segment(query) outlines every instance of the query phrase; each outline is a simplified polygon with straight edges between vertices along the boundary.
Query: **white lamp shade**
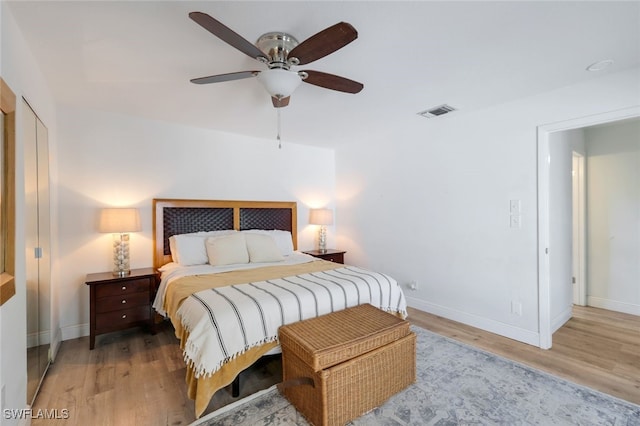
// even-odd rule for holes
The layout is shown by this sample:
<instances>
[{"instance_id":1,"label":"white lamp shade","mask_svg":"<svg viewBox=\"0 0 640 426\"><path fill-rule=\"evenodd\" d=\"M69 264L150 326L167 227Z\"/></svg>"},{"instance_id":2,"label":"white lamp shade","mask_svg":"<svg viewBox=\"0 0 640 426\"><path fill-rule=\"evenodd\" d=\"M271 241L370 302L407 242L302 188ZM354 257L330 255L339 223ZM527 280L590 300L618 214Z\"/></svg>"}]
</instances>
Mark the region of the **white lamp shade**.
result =
<instances>
[{"instance_id":1,"label":"white lamp shade","mask_svg":"<svg viewBox=\"0 0 640 426\"><path fill-rule=\"evenodd\" d=\"M310 216L309 223L315 225L333 225L333 210L324 208L322 209L310 209Z\"/></svg>"},{"instance_id":2,"label":"white lamp shade","mask_svg":"<svg viewBox=\"0 0 640 426\"><path fill-rule=\"evenodd\" d=\"M106 208L101 210L99 225L99 231L106 233L121 233L136 232L141 230L140 218L138 209L132 208Z\"/></svg>"},{"instance_id":3,"label":"white lamp shade","mask_svg":"<svg viewBox=\"0 0 640 426\"><path fill-rule=\"evenodd\" d=\"M262 71L257 75L257 78L271 96L279 99L289 97L300 84L303 81L297 72L275 68Z\"/></svg>"}]
</instances>

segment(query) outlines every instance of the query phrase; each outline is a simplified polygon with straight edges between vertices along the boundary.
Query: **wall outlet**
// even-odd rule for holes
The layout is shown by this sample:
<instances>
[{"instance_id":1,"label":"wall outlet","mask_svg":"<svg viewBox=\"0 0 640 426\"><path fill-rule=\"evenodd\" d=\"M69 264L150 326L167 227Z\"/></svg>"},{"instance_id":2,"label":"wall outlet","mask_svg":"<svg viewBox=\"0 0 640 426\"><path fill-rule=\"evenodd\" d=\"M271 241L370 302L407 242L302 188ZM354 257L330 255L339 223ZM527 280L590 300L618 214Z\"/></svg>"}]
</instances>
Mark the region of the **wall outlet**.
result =
<instances>
[{"instance_id":1,"label":"wall outlet","mask_svg":"<svg viewBox=\"0 0 640 426\"><path fill-rule=\"evenodd\" d=\"M511 215L510 218L510 227L513 228L521 228L521 216L519 215Z\"/></svg>"},{"instance_id":2,"label":"wall outlet","mask_svg":"<svg viewBox=\"0 0 640 426\"><path fill-rule=\"evenodd\" d=\"M416 280L411 280L407 285L407 286L410 290L414 290L414 291L418 289L418 285Z\"/></svg>"}]
</instances>

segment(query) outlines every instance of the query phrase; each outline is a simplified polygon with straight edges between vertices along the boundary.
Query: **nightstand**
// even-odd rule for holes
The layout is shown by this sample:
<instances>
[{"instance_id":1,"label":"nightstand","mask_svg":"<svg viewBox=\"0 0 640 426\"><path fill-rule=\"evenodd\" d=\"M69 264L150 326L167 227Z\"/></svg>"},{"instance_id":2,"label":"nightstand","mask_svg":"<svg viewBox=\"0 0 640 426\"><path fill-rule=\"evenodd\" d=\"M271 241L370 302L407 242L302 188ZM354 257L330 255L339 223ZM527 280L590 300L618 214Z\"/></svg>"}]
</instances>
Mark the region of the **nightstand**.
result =
<instances>
[{"instance_id":1,"label":"nightstand","mask_svg":"<svg viewBox=\"0 0 640 426\"><path fill-rule=\"evenodd\" d=\"M115 276L110 272L87 274L85 284L90 285L90 349L94 349L96 336L102 334L125 329L136 326L147 325L151 333L155 335L155 320L152 305L156 290L158 277L153 268L144 268L142 269L133 269L129 275L121 277Z\"/></svg>"},{"instance_id":2,"label":"nightstand","mask_svg":"<svg viewBox=\"0 0 640 426\"><path fill-rule=\"evenodd\" d=\"M303 253L325 260L331 261L337 263L344 264L344 255L347 251L343 251L331 249L327 249L324 253L318 250L303 251Z\"/></svg>"}]
</instances>

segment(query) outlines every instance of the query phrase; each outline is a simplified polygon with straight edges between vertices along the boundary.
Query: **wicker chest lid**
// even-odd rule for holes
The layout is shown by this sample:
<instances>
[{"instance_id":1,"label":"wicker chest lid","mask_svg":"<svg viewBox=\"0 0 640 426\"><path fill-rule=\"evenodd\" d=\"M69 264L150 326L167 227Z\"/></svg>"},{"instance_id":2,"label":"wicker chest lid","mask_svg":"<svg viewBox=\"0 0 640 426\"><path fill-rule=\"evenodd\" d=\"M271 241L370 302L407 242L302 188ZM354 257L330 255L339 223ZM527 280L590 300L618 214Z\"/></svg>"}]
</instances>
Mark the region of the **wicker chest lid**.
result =
<instances>
[{"instance_id":1,"label":"wicker chest lid","mask_svg":"<svg viewBox=\"0 0 640 426\"><path fill-rule=\"evenodd\" d=\"M283 352L290 351L294 353L315 371L325 369L395 341L409 334L409 322L377 308L369 304L365 304L279 327L279 338Z\"/></svg>"}]
</instances>

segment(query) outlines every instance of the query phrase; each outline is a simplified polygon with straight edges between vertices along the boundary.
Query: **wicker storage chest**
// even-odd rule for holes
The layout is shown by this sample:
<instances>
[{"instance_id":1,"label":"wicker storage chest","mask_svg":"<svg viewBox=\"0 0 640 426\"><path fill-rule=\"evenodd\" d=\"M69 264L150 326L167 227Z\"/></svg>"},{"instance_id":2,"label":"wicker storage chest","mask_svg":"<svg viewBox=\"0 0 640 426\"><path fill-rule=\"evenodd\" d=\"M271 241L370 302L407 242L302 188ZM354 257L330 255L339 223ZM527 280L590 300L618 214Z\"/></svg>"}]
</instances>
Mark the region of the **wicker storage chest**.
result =
<instances>
[{"instance_id":1,"label":"wicker storage chest","mask_svg":"<svg viewBox=\"0 0 640 426\"><path fill-rule=\"evenodd\" d=\"M410 331L408 322L369 305L361 305L355 307L280 327L279 336L282 352L284 385L281 390L290 402L314 425L336 425L343 424L379 406L391 396L415 382L416 368L416 336ZM310 378L314 384L286 385L301 378Z\"/></svg>"}]
</instances>

